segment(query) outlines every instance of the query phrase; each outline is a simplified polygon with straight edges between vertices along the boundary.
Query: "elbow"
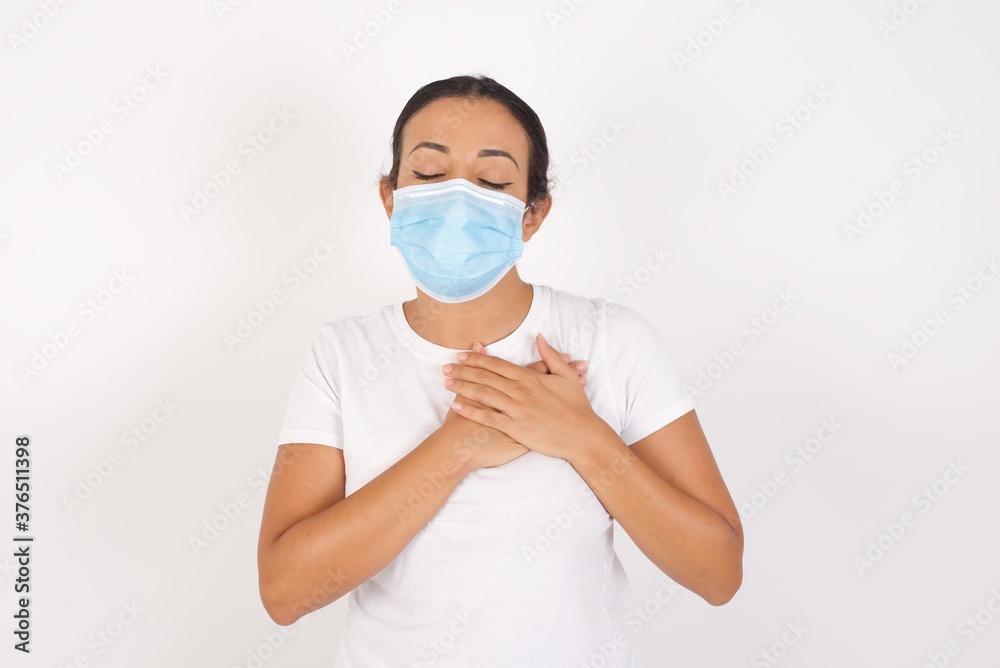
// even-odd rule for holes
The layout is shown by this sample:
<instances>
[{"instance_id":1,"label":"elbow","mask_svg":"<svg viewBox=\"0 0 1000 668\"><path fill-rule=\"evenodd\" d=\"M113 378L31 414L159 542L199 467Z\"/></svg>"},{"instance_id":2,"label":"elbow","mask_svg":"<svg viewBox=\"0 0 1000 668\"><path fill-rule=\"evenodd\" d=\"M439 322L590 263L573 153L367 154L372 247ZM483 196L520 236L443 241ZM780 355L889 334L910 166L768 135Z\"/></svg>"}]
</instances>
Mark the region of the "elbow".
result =
<instances>
[{"instance_id":1,"label":"elbow","mask_svg":"<svg viewBox=\"0 0 1000 668\"><path fill-rule=\"evenodd\" d=\"M289 626L298 620L299 616L294 614L287 605L283 604L276 592L273 584L269 585L262 580L259 585L259 590L261 601L265 610L272 621L280 626Z\"/></svg>"},{"instance_id":2,"label":"elbow","mask_svg":"<svg viewBox=\"0 0 1000 668\"><path fill-rule=\"evenodd\" d=\"M710 604L710 605L718 607L724 605L733 599L739 588L738 585L725 590L720 590L711 594L713 595L703 595L704 600Z\"/></svg>"},{"instance_id":3,"label":"elbow","mask_svg":"<svg viewBox=\"0 0 1000 668\"><path fill-rule=\"evenodd\" d=\"M292 625L311 611L304 606L300 606L295 608L289 603L276 600L269 595L266 594L262 588L261 593L261 600L264 608L271 620L278 625L285 627Z\"/></svg>"},{"instance_id":4,"label":"elbow","mask_svg":"<svg viewBox=\"0 0 1000 668\"><path fill-rule=\"evenodd\" d=\"M709 604L717 607L724 605L733 599L740 588L742 584L743 574L742 565L739 561L719 582L719 586L712 591L703 593L702 598Z\"/></svg>"},{"instance_id":5,"label":"elbow","mask_svg":"<svg viewBox=\"0 0 1000 668\"><path fill-rule=\"evenodd\" d=\"M296 577L293 571L286 570L283 574L274 573L270 574L262 572L259 578L259 593L262 604L269 617L279 626L289 626L308 614L339 599L350 590L343 586L345 580L337 570L338 577L331 577L308 593L296 593Z\"/></svg>"},{"instance_id":6,"label":"elbow","mask_svg":"<svg viewBox=\"0 0 1000 668\"><path fill-rule=\"evenodd\" d=\"M278 570L265 568L259 565L258 570L258 586L261 603L271 620L280 626L290 626L303 616L306 611L301 609L294 610L288 593L290 584L287 579L287 573L283 574Z\"/></svg>"},{"instance_id":7,"label":"elbow","mask_svg":"<svg viewBox=\"0 0 1000 668\"><path fill-rule=\"evenodd\" d=\"M711 605L716 606L721 606L732 600L741 587L743 579L743 572L742 559L744 548L744 539L741 521L738 514L731 517L725 517L732 529L732 545L730 553L732 557L728 566L716 579L718 586L712 591L702 595L703 599Z\"/></svg>"},{"instance_id":8,"label":"elbow","mask_svg":"<svg viewBox=\"0 0 1000 668\"><path fill-rule=\"evenodd\" d=\"M263 550L259 548L257 558L258 584L258 591L261 602L270 619L280 626L287 626L294 622L282 600L281 592L282 586L280 575L272 568L268 568L269 560L265 558Z\"/></svg>"},{"instance_id":9,"label":"elbow","mask_svg":"<svg viewBox=\"0 0 1000 668\"><path fill-rule=\"evenodd\" d=\"M292 625L298 618L285 614L276 608L265 605L264 607L272 621L277 625L285 627Z\"/></svg>"}]
</instances>

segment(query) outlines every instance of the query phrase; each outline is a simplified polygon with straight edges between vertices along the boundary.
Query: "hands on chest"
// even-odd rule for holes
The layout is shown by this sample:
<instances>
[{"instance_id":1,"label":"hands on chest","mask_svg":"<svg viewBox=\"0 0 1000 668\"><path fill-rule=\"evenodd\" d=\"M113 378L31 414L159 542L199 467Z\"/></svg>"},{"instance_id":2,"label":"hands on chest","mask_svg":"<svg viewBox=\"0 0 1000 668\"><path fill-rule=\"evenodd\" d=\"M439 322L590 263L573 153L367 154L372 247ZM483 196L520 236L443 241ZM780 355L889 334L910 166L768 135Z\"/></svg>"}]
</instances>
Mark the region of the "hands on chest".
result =
<instances>
[{"instance_id":1,"label":"hands on chest","mask_svg":"<svg viewBox=\"0 0 1000 668\"><path fill-rule=\"evenodd\" d=\"M585 391L587 362L572 361L549 345L539 333L535 338L541 359L524 367L486 354L482 345L474 344L473 351L460 353L457 361L442 368L444 385L457 395L442 425L442 429L454 429L464 447L468 447L471 469L498 466L513 460L531 450L550 456L570 459L579 446L597 431L610 428L593 410Z\"/></svg>"}]
</instances>

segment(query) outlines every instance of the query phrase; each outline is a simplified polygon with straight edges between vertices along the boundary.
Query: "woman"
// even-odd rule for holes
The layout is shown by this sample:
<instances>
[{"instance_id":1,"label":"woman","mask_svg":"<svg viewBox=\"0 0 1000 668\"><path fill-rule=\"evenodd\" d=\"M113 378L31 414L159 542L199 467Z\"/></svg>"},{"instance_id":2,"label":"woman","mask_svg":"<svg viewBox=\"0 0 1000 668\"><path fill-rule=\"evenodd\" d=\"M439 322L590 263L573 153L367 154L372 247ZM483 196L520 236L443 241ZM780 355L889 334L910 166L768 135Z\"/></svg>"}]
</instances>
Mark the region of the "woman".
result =
<instances>
[{"instance_id":1,"label":"woman","mask_svg":"<svg viewBox=\"0 0 1000 668\"><path fill-rule=\"evenodd\" d=\"M590 299L522 280L515 265L523 244L537 232L551 208L545 134L536 114L517 96L490 78L461 76L424 85L403 108L393 132L393 169L381 179L381 197L390 221L390 243L398 247L417 286L415 300L383 307L366 317L343 317L325 324L306 355L292 387L264 509L258 552L261 600L273 621L284 626L351 593L337 664L344 668L418 666L635 666L633 601L626 575L612 547L614 519L661 571L714 606L729 601L742 583L743 536L740 521L673 360L653 327L634 310L600 299Z\"/></svg>"}]
</instances>

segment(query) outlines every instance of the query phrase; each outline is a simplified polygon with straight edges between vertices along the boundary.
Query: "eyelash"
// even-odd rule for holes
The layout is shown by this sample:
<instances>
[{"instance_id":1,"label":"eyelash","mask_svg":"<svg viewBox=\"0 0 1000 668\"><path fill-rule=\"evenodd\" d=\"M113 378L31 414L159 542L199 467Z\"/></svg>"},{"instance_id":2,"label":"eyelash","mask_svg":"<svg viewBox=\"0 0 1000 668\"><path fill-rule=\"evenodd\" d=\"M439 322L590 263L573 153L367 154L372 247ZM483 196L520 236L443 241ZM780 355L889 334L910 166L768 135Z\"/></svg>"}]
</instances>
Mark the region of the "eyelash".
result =
<instances>
[{"instance_id":1,"label":"eyelash","mask_svg":"<svg viewBox=\"0 0 1000 668\"><path fill-rule=\"evenodd\" d=\"M496 190L502 190L510 184L495 184L482 179L478 179L489 187ZM444 174L432 175L424 175L415 171L411 170L417 179L424 180L431 180L440 176Z\"/></svg>"}]
</instances>

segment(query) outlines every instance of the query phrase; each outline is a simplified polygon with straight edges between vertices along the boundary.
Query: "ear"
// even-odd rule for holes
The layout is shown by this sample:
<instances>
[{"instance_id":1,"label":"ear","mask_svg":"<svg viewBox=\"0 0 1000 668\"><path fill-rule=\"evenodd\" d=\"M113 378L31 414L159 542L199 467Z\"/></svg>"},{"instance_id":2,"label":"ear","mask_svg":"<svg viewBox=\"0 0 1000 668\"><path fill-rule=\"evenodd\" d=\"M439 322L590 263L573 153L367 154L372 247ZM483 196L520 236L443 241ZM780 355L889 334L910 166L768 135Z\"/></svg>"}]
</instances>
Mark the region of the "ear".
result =
<instances>
[{"instance_id":1,"label":"ear","mask_svg":"<svg viewBox=\"0 0 1000 668\"><path fill-rule=\"evenodd\" d=\"M393 208L393 190L388 180L384 179L379 182L380 197L381 199L388 218L391 220Z\"/></svg>"},{"instance_id":2,"label":"ear","mask_svg":"<svg viewBox=\"0 0 1000 668\"><path fill-rule=\"evenodd\" d=\"M522 224L522 238L526 243L538 230L551 209L553 203L551 194L546 194L543 198L536 200L533 207L525 212Z\"/></svg>"}]
</instances>

